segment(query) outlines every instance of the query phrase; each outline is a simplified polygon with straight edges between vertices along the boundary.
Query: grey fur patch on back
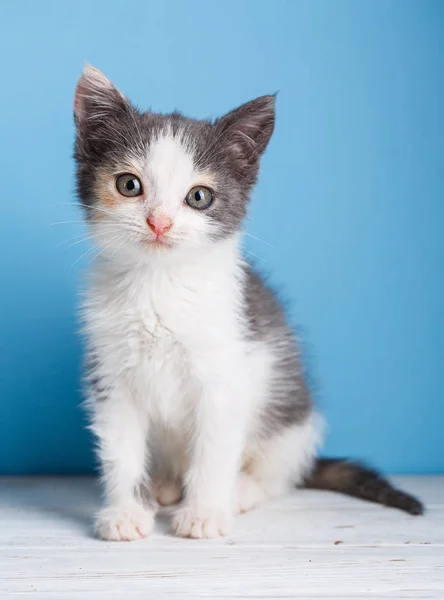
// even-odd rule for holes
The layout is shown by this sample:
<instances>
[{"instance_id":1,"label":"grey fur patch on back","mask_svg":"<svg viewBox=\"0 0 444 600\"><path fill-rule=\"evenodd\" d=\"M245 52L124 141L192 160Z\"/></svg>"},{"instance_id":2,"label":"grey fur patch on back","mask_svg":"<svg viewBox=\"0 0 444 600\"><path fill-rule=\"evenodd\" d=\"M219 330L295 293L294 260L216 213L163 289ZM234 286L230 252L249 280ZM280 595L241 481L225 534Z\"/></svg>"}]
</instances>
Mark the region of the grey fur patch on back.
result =
<instances>
[{"instance_id":1,"label":"grey fur patch on back","mask_svg":"<svg viewBox=\"0 0 444 600\"><path fill-rule=\"evenodd\" d=\"M85 362L83 379L84 385L87 391L86 395L91 397L98 402L104 402L108 399L110 387L101 373L100 364L99 360L94 353L90 352Z\"/></svg>"},{"instance_id":2,"label":"grey fur patch on back","mask_svg":"<svg viewBox=\"0 0 444 600\"><path fill-rule=\"evenodd\" d=\"M295 336L287 324L283 310L278 301L276 295L265 283L258 273L254 271L252 267L246 266L245 303L247 326L247 334L252 340L265 342L277 358L269 391L270 400L263 415L261 432L264 437L271 437L283 429L304 422L311 412L313 404L309 390L305 379Z\"/></svg>"}]
</instances>

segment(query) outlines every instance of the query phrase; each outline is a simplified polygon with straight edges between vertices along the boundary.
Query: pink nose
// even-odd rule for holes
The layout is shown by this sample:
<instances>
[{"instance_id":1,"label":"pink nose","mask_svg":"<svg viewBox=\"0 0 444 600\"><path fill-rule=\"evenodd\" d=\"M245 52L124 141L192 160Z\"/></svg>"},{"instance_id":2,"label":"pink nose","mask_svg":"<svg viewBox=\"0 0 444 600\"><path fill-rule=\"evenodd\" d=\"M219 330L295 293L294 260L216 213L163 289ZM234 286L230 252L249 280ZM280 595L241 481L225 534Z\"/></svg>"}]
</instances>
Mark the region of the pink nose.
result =
<instances>
[{"instance_id":1,"label":"pink nose","mask_svg":"<svg viewBox=\"0 0 444 600\"><path fill-rule=\"evenodd\" d=\"M155 234L157 239L158 238L165 234L169 230L170 230L172 226L172 222L170 218L164 215L154 215L147 218L147 223L149 227Z\"/></svg>"}]
</instances>

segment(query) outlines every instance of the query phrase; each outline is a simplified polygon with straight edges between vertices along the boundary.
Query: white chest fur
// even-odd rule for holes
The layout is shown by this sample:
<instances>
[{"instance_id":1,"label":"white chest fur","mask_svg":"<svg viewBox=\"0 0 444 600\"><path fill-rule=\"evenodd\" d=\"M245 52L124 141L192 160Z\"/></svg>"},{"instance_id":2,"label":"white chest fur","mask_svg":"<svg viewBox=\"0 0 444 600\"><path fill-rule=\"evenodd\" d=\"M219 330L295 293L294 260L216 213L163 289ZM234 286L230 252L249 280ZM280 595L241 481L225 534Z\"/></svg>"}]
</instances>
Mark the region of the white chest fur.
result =
<instances>
[{"instance_id":1,"label":"white chest fur","mask_svg":"<svg viewBox=\"0 0 444 600\"><path fill-rule=\"evenodd\" d=\"M126 381L130 391L140 405L147 409L154 420L167 422L171 425L178 420L182 421L189 408L190 399L196 394L193 367L204 361L217 363L217 358L224 348L241 343L239 316L241 292L241 271L236 252L225 242L210 255L198 256L192 262L178 261L169 263L155 260L151 263L136 264L127 269L101 263L96 267L85 306L86 329L93 352L97 352L107 378L118 376Z\"/></svg>"}]
</instances>

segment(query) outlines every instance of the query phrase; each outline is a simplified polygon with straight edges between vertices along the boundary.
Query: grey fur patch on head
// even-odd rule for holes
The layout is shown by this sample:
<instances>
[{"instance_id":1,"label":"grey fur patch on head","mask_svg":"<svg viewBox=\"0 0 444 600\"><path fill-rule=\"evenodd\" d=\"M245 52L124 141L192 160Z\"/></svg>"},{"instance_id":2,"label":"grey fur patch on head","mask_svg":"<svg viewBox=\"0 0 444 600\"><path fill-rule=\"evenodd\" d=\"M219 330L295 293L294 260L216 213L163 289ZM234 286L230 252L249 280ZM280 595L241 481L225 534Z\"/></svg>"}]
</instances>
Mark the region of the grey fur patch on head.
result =
<instances>
[{"instance_id":1,"label":"grey fur patch on head","mask_svg":"<svg viewBox=\"0 0 444 600\"><path fill-rule=\"evenodd\" d=\"M190 119L177 112L165 115L138 111L99 71L87 66L77 86L74 115L77 131L74 156L77 164L77 189L78 195L89 216L95 203L95 182L100 169L106 168L110 171L115 171L131 157L146 158L151 141L166 133L186 141L188 147L192 148L195 166L214 174L216 181L214 192L215 200L205 212L204 216L217 224L213 238L225 237L239 230L246 213L251 189L256 181L259 169L259 161L273 132L275 120L275 95L263 96L245 104L216 121Z\"/></svg>"}]
</instances>

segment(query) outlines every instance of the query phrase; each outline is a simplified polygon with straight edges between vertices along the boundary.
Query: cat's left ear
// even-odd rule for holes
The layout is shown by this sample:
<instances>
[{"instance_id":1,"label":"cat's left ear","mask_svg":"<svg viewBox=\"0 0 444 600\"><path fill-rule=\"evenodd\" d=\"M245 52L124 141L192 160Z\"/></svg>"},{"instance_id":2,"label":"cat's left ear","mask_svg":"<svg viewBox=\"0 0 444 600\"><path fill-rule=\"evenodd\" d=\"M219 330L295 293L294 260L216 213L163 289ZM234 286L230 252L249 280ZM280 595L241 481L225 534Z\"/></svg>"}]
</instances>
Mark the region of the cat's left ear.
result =
<instances>
[{"instance_id":1,"label":"cat's left ear","mask_svg":"<svg viewBox=\"0 0 444 600\"><path fill-rule=\"evenodd\" d=\"M275 123L275 95L266 95L258 98L243 105L227 114L215 123L216 133L220 147L233 164L236 174L247 181L255 179L259 165L259 159L266 148L273 132Z\"/></svg>"}]
</instances>

